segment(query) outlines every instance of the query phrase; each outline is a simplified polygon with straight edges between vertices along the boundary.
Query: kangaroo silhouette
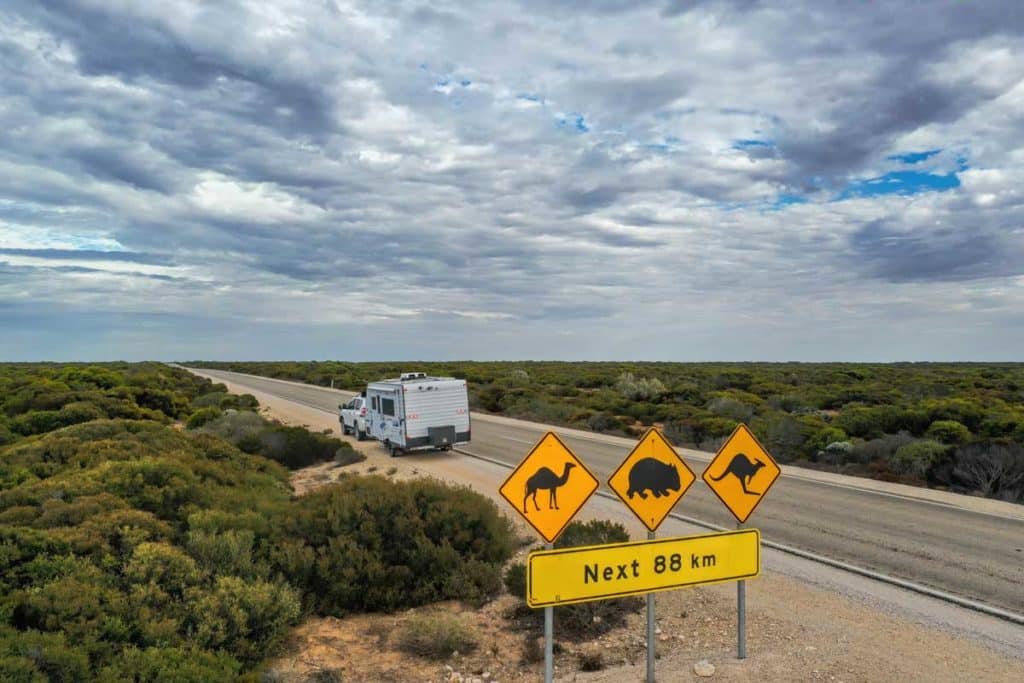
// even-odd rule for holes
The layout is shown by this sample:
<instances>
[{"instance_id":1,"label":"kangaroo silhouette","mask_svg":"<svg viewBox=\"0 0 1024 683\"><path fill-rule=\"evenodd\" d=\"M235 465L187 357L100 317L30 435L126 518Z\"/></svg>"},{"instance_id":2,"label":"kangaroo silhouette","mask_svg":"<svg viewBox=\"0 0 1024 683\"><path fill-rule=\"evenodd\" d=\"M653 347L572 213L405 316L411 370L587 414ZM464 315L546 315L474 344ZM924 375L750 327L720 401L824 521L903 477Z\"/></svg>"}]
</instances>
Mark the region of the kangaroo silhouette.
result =
<instances>
[{"instance_id":1,"label":"kangaroo silhouette","mask_svg":"<svg viewBox=\"0 0 1024 683\"><path fill-rule=\"evenodd\" d=\"M547 489L549 493L549 509L558 509L557 498L557 489L566 483L571 469L577 465L573 463L565 463L563 472L560 477L547 467L542 467L526 481L526 492L524 498L524 514L527 513L527 501L531 496L537 511L541 511L536 499L538 489Z\"/></svg>"},{"instance_id":2,"label":"kangaroo silhouette","mask_svg":"<svg viewBox=\"0 0 1024 683\"><path fill-rule=\"evenodd\" d=\"M746 489L750 481L765 464L759 460L752 461L743 453L737 453L732 459L726 469L717 477L709 477L714 481L721 481L726 475L731 474L739 480L744 493L752 495L762 495L758 492Z\"/></svg>"}]
</instances>

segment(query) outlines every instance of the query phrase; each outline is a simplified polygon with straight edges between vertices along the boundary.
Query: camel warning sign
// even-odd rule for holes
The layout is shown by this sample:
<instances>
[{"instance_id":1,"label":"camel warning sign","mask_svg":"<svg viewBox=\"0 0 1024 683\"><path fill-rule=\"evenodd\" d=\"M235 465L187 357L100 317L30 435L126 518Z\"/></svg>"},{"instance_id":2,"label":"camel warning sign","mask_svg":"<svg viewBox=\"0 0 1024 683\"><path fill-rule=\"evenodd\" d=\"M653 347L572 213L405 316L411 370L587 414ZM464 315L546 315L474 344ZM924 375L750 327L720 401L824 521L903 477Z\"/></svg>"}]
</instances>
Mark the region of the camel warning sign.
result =
<instances>
[{"instance_id":1,"label":"camel warning sign","mask_svg":"<svg viewBox=\"0 0 1024 683\"><path fill-rule=\"evenodd\" d=\"M651 532L655 531L676 504L686 492L695 480L696 476L665 438L657 429L651 427L608 480L609 486Z\"/></svg>"},{"instance_id":2,"label":"camel warning sign","mask_svg":"<svg viewBox=\"0 0 1024 683\"><path fill-rule=\"evenodd\" d=\"M702 474L702 479L732 513L740 523L745 522L781 473L779 466L744 424L740 424L722 446Z\"/></svg>"},{"instance_id":3,"label":"camel warning sign","mask_svg":"<svg viewBox=\"0 0 1024 683\"><path fill-rule=\"evenodd\" d=\"M553 542L590 497L598 489L599 482L587 468L553 432L547 432L499 488L500 493L538 532L549 544Z\"/></svg>"}]
</instances>

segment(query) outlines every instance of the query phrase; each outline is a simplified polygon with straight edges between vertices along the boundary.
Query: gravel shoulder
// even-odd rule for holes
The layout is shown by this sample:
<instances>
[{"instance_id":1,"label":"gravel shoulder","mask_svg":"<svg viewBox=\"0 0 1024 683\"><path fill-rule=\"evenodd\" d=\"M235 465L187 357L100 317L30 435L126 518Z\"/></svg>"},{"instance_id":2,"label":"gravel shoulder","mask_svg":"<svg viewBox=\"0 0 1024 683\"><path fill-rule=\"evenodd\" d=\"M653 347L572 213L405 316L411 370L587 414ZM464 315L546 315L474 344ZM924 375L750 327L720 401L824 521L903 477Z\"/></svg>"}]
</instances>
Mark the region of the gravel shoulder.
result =
<instances>
[{"instance_id":1,"label":"gravel shoulder","mask_svg":"<svg viewBox=\"0 0 1024 683\"><path fill-rule=\"evenodd\" d=\"M735 584L709 586L658 594L658 681L698 681L694 665L705 659L716 668L712 678L726 681L783 680L862 681L894 680L909 681L1018 681L1024 679L1024 628L779 553L764 552L762 575L748 583L748 659L735 658ZM507 596L476 611L456 604L421 608L452 610L474 625L482 641L478 652L441 663L420 661L389 649L387 636L407 615L364 615L342 619L310 619L296 630L292 650L273 665L286 680L301 681L320 670L337 670L345 680L484 680L537 680L542 664L521 661L525 636L505 615L512 600ZM508 470L459 455L425 454L391 458L374 442L353 442L368 460L342 469L330 463L297 471L292 480L297 494L335 480L346 471L369 472L395 477L431 476L471 487L507 506L496 491ZM624 627L588 644L567 644L556 660L558 681L644 680L643 615L638 613ZM228 382L230 390L255 394L266 414L288 423L337 431L337 418L327 413ZM594 497L579 517L609 519L623 522L637 539L645 532L621 503ZM600 652L604 670L579 672L578 660L583 652ZM686 535L699 530L672 520L662 527L662 535Z\"/></svg>"}]
</instances>

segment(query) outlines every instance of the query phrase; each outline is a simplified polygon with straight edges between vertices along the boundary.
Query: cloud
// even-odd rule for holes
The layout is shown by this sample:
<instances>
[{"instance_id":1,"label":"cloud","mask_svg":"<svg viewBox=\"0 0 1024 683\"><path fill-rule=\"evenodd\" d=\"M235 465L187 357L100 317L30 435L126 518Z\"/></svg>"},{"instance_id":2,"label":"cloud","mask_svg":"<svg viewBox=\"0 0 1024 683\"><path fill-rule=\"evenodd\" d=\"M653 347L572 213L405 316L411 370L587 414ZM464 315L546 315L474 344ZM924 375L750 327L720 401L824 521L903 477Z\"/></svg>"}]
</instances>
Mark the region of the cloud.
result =
<instances>
[{"instance_id":1,"label":"cloud","mask_svg":"<svg viewBox=\"0 0 1024 683\"><path fill-rule=\"evenodd\" d=\"M478 357L491 356L677 358L891 358L885 331L912 315L927 329L956 316L982 330L998 316L1006 356L1024 343L1024 321L1007 314L1022 305L1024 146L1024 19L1015 2L904 4L886 9L800 1L785 11L755 0L472 3L334 3L176 0L164 3L8 0L0 11L0 127L0 306L8 306L6 357L70 356L74 337L55 332L62 325L82 325L83 353L182 356L311 355ZM932 358L942 349L1001 348L975 344L951 327L940 335L906 340L904 352ZM48 330L45 343L30 343L32 329Z\"/></svg>"}]
</instances>

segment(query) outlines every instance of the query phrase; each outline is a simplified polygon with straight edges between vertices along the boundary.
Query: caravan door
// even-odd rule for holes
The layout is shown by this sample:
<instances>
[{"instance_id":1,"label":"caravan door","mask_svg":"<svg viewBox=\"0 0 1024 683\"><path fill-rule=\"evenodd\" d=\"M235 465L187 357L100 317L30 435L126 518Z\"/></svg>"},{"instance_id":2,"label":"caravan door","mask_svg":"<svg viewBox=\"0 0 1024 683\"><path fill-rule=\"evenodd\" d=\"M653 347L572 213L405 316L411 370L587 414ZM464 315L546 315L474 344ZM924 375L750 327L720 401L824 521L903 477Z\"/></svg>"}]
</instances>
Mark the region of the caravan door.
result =
<instances>
[{"instance_id":1,"label":"caravan door","mask_svg":"<svg viewBox=\"0 0 1024 683\"><path fill-rule=\"evenodd\" d=\"M370 413L373 417L371 432L374 437L381 442L403 448L405 447L404 428L404 409L402 405L402 396L401 387L375 387L367 394L370 401Z\"/></svg>"}]
</instances>

